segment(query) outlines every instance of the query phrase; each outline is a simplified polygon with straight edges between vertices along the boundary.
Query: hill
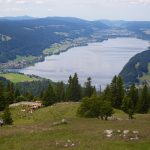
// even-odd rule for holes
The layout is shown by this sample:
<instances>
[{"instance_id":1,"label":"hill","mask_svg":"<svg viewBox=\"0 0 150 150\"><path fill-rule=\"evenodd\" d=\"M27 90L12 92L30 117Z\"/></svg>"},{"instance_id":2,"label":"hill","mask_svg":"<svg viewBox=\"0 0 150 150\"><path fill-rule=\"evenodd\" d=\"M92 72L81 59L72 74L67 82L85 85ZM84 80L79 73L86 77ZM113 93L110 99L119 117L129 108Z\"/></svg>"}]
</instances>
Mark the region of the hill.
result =
<instances>
[{"instance_id":1,"label":"hill","mask_svg":"<svg viewBox=\"0 0 150 150\"><path fill-rule=\"evenodd\" d=\"M103 121L96 119L91 119L79 118L76 114L77 108L78 110L79 103L59 103L52 106L40 109L30 114L21 111L22 108L18 107L14 108L10 108L13 115L14 122L14 126L6 126L0 129L0 141L1 149L6 150L26 150L24 149L33 150L50 150L48 149L57 150L71 149L78 150L97 150L101 149L105 150L109 150L113 149L118 150L142 150L149 149L150 145L149 141L150 139L150 132L149 128L150 120L150 114L140 115L135 115L136 119L131 121L127 119L127 115L120 111L115 110L115 115L123 120L113 121L115 120L109 121ZM131 141L118 136L114 136L110 138L105 137L104 130L112 129L113 131L122 130L138 131L140 139ZM67 123L65 124L57 124L60 120L65 119Z\"/></svg>"},{"instance_id":2,"label":"hill","mask_svg":"<svg viewBox=\"0 0 150 150\"><path fill-rule=\"evenodd\" d=\"M150 50L148 50L143 52L142 52L132 57L129 61L124 67L122 71L120 72L120 76L122 76L126 84L127 85L135 83L145 82L149 82L149 76L150 68L149 70L150 56Z\"/></svg>"},{"instance_id":3,"label":"hill","mask_svg":"<svg viewBox=\"0 0 150 150\"><path fill-rule=\"evenodd\" d=\"M150 21L127 21L129 22L125 22L122 24L121 25L122 28L125 28L130 31L134 33L137 38L146 39L144 40L149 40L150 38Z\"/></svg>"},{"instance_id":4,"label":"hill","mask_svg":"<svg viewBox=\"0 0 150 150\"><path fill-rule=\"evenodd\" d=\"M27 20L36 19L33 17L28 16L24 15L26 16L19 16L13 17L9 16L5 17L0 17L0 20Z\"/></svg>"},{"instance_id":5,"label":"hill","mask_svg":"<svg viewBox=\"0 0 150 150\"><path fill-rule=\"evenodd\" d=\"M64 17L65 18L57 17L49 17L47 18L35 18L31 19L19 20L11 19L13 20L1 19L0 22L0 63L5 63L9 61L9 60L13 60L17 58L17 56L38 56L43 55L43 50L50 47L51 45L55 43L59 43L67 41L71 41L78 38L85 37L91 37L92 34L97 31L102 29L106 29L109 27L108 26L100 22L81 20L83 19Z\"/></svg>"}]
</instances>

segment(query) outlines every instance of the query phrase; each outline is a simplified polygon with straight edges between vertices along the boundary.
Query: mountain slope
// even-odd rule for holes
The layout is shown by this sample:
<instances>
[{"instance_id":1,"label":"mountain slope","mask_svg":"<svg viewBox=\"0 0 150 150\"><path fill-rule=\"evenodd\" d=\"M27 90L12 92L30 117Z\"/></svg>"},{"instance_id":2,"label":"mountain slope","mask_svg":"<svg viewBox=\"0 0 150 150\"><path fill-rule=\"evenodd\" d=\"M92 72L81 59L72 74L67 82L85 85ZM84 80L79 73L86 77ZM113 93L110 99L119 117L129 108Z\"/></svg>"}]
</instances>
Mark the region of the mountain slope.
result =
<instances>
[{"instance_id":1,"label":"mountain slope","mask_svg":"<svg viewBox=\"0 0 150 150\"><path fill-rule=\"evenodd\" d=\"M136 55L130 59L128 63L124 66L123 70L120 72L120 76L122 76L124 80L127 85L130 84L134 83L138 83L140 82L140 78L142 77L149 72L149 68L148 67L150 60L150 50L146 50L148 51L145 51Z\"/></svg>"},{"instance_id":2,"label":"mountain slope","mask_svg":"<svg viewBox=\"0 0 150 150\"><path fill-rule=\"evenodd\" d=\"M127 28L126 29L135 33L136 37L143 39L148 40L150 39L150 21L130 21L126 22L120 26L123 28Z\"/></svg>"},{"instance_id":3,"label":"mountain slope","mask_svg":"<svg viewBox=\"0 0 150 150\"><path fill-rule=\"evenodd\" d=\"M95 30L106 29L108 28L108 26L103 24L103 23L83 20L76 18L70 18L50 17L48 18L24 20L0 20L0 62L3 63L16 58L16 55L23 56L27 56L31 55L33 56L37 56L41 55L44 49L49 47L53 44L62 42L66 40L70 40L81 37L88 37L92 35L95 31Z\"/></svg>"}]
</instances>

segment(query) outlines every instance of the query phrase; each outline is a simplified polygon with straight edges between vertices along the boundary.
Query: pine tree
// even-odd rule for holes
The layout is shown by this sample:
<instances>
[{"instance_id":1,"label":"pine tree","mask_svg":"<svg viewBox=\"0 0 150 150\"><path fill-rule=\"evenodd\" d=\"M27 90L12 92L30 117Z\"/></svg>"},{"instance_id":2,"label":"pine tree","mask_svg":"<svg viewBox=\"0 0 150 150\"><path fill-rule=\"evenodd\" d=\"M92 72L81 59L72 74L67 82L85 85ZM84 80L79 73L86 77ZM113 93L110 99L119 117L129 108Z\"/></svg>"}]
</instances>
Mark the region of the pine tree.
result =
<instances>
[{"instance_id":1,"label":"pine tree","mask_svg":"<svg viewBox=\"0 0 150 150\"><path fill-rule=\"evenodd\" d=\"M109 85L107 85L103 93L103 98L106 102L107 101L111 102L111 89Z\"/></svg>"},{"instance_id":2,"label":"pine tree","mask_svg":"<svg viewBox=\"0 0 150 150\"><path fill-rule=\"evenodd\" d=\"M4 87L1 81L0 82L0 111L2 111L6 106L6 101L4 95Z\"/></svg>"},{"instance_id":3,"label":"pine tree","mask_svg":"<svg viewBox=\"0 0 150 150\"><path fill-rule=\"evenodd\" d=\"M110 86L111 90L111 101L114 108L120 109L122 104L122 101L124 97L124 92L123 81L121 77L119 76L120 77L115 76L112 81Z\"/></svg>"},{"instance_id":4,"label":"pine tree","mask_svg":"<svg viewBox=\"0 0 150 150\"><path fill-rule=\"evenodd\" d=\"M14 93L14 97L15 99L19 96L21 95L19 89L16 89Z\"/></svg>"},{"instance_id":5,"label":"pine tree","mask_svg":"<svg viewBox=\"0 0 150 150\"><path fill-rule=\"evenodd\" d=\"M142 113L148 113L149 108L150 104L150 97L148 91L148 87L145 85L143 89L142 90L142 91L139 102L138 103L138 107L137 105L138 109L137 107L137 112Z\"/></svg>"},{"instance_id":6,"label":"pine tree","mask_svg":"<svg viewBox=\"0 0 150 150\"><path fill-rule=\"evenodd\" d=\"M119 103L117 103L116 107L121 108L123 97L124 99L124 90L123 81L121 77L119 76L118 75L117 82L117 102Z\"/></svg>"},{"instance_id":7,"label":"pine tree","mask_svg":"<svg viewBox=\"0 0 150 150\"><path fill-rule=\"evenodd\" d=\"M72 81L72 97L73 99L71 100L75 101L79 101L81 98L81 85L79 83L78 77L77 73L75 73Z\"/></svg>"},{"instance_id":8,"label":"pine tree","mask_svg":"<svg viewBox=\"0 0 150 150\"><path fill-rule=\"evenodd\" d=\"M91 84L91 77L88 77L87 80L87 82L85 82L84 95L84 97L91 97L92 96L94 92L94 88Z\"/></svg>"},{"instance_id":9,"label":"pine tree","mask_svg":"<svg viewBox=\"0 0 150 150\"><path fill-rule=\"evenodd\" d=\"M73 79L72 76L69 77L67 89L66 93L67 99L67 100L72 101L79 101L81 98L81 87L78 80L78 76L75 72Z\"/></svg>"},{"instance_id":10,"label":"pine tree","mask_svg":"<svg viewBox=\"0 0 150 150\"><path fill-rule=\"evenodd\" d=\"M73 99L72 92L73 88L72 87L72 79L73 81L72 76L69 76L68 84L66 92L66 99L70 101Z\"/></svg>"},{"instance_id":11,"label":"pine tree","mask_svg":"<svg viewBox=\"0 0 150 150\"><path fill-rule=\"evenodd\" d=\"M57 82L56 91L56 98L58 102L65 101L65 92L64 83L63 82L59 82L58 84Z\"/></svg>"},{"instance_id":12,"label":"pine tree","mask_svg":"<svg viewBox=\"0 0 150 150\"><path fill-rule=\"evenodd\" d=\"M129 115L129 119L133 119L133 117L135 110L134 112L134 108L133 99L132 101L131 97L127 96L125 96L122 103L122 110Z\"/></svg>"},{"instance_id":13,"label":"pine tree","mask_svg":"<svg viewBox=\"0 0 150 150\"><path fill-rule=\"evenodd\" d=\"M6 90L6 93L5 98L7 102L7 105L12 104L14 101L14 87L13 83L9 82L8 82Z\"/></svg>"},{"instance_id":14,"label":"pine tree","mask_svg":"<svg viewBox=\"0 0 150 150\"><path fill-rule=\"evenodd\" d=\"M56 99L55 94L55 93L51 84L49 82L49 85L45 92L44 92L42 100L43 100L43 105L48 106L54 104Z\"/></svg>"},{"instance_id":15,"label":"pine tree","mask_svg":"<svg viewBox=\"0 0 150 150\"><path fill-rule=\"evenodd\" d=\"M13 121L11 115L11 113L8 106L7 106L4 111L3 118L2 116L4 123L4 124L8 125L12 125Z\"/></svg>"},{"instance_id":16,"label":"pine tree","mask_svg":"<svg viewBox=\"0 0 150 150\"><path fill-rule=\"evenodd\" d=\"M128 92L128 96L130 97L133 102L134 110L136 109L137 103L139 98L138 94L138 90L135 86L134 83L130 88Z\"/></svg>"}]
</instances>

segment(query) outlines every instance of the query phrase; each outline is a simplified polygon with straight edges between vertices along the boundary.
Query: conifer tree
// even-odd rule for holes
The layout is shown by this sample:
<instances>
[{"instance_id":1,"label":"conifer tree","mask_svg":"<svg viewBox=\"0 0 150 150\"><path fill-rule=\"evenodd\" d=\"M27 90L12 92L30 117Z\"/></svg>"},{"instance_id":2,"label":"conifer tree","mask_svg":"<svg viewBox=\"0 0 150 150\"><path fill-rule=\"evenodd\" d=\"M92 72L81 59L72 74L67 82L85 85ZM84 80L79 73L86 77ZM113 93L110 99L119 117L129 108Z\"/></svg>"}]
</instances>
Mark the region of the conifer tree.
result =
<instances>
[{"instance_id":1,"label":"conifer tree","mask_svg":"<svg viewBox=\"0 0 150 150\"><path fill-rule=\"evenodd\" d=\"M149 108L150 104L150 97L148 91L148 87L145 85L143 89L142 90L142 91L139 102L138 101L137 112L142 113L148 113Z\"/></svg>"},{"instance_id":2,"label":"conifer tree","mask_svg":"<svg viewBox=\"0 0 150 150\"><path fill-rule=\"evenodd\" d=\"M56 99L55 94L55 93L51 84L49 82L49 85L45 92L44 92L42 100L43 100L43 105L48 106L54 104Z\"/></svg>"},{"instance_id":3,"label":"conifer tree","mask_svg":"<svg viewBox=\"0 0 150 150\"><path fill-rule=\"evenodd\" d=\"M111 90L111 101L114 108L120 109L122 104L122 101L124 97L124 92L123 81L121 77L120 76L116 77L118 76L115 76L112 81L110 86Z\"/></svg>"},{"instance_id":4,"label":"conifer tree","mask_svg":"<svg viewBox=\"0 0 150 150\"><path fill-rule=\"evenodd\" d=\"M72 81L72 100L75 101L79 101L81 98L81 85L79 83L78 77L77 73L75 73Z\"/></svg>"},{"instance_id":5,"label":"conifer tree","mask_svg":"<svg viewBox=\"0 0 150 150\"><path fill-rule=\"evenodd\" d=\"M13 83L9 82L8 82L6 90L5 98L7 102L8 105L13 103L14 101L14 87Z\"/></svg>"},{"instance_id":6,"label":"conifer tree","mask_svg":"<svg viewBox=\"0 0 150 150\"><path fill-rule=\"evenodd\" d=\"M133 119L133 117L135 110L134 112L134 108L133 99L132 101L131 97L127 96L125 96L122 103L122 110L129 115L129 119Z\"/></svg>"},{"instance_id":7,"label":"conifer tree","mask_svg":"<svg viewBox=\"0 0 150 150\"><path fill-rule=\"evenodd\" d=\"M16 89L14 93L14 97L15 99L19 96L21 95L19 89Z\"/></svg>"},{"instance_id":8,"label":"conifer tree","mask_svg":"<svg viewBox=\"0 0 150 150\"><path fill-rule=\"evenodd\" d=\"M79 101L81 98L81 87L78 80L78 75L75 73L72 79L72 76L69 77L67 90L66 95L67 93L67 100L72 101Z\"/></svg>"},{"instance_id":9,"label":"conifer tree","mask_svg":"<svg viewBox=\"0 0 150 150\"><path fill-rule=\"evenodd\" d=\"M73 81L72 76L69 76L68 84L66 92L66 99L70 101L71 100L73 99L72 94L72 89L73 91L72 84L72 79Z\"/></svg>"},{"instance_id":10,"label":"conifer tree","mask_svg":"<svg viewBox=\"0 0 150 150\"><path fill-rule=\"evenodd\" d=\"M109 85L107 85L103 93L103 98L106 102L107 101L111 102L111 89Z\"/></svg>"},{"instance_id":11,"label":"conifer tree","mask_svg":"<svg viewBox=\"0 0 150 150\"><path fill-rule=\"evenodd\" d=\"M135 86L134 83L130 88L128 92L128 96L130 97L133 102L134 111L136 108L139 97L138 94L138 90Z\"/></svg>"},{"instance_id":12,"label":"conifer tree","mask_svg":"<svg viewBox=\"0 0 150 150\"><path fill-rule=\"evenodd\" d=\"M4 123L4 124L8 125L12 125L13 121L11 115L11 113L8 106L7 106L4 111L3 118L2 116Z\"/></svg>"},{"instance_id":13,"label":"conifer tree","mask_svg":"<svg viewBox=\"0 0 150 150\"><path fill-rule=\"evenodd\" d=\"M88 77L87 80L87 82L85 82L84 95L84 97L91 97L93 94L95 90L91 83L91 77Z\"/></svg>"},{"instance_id":14,"label":"conifer tree","mask_svg":"<svg viewBox=\"0 0 150 150\"><path fill-rule=\"evenodd\" d=\"M56 91L56 98L58 102L63 101L65 101L65 90L64 83L63 82L59 82L58 84L57 82Z\"/></svg>"},{"instance_id":15,"label":"conifer tree","mask_svg":"<svg viewBox=\"0 0 150 150\"><path fill-rule=\"evenodd\" d=\"M6 104L6 101L4 95L4 87L1 81L0 82L0 111L1 111L5 108Z\"/></svg>"}]
</instances>

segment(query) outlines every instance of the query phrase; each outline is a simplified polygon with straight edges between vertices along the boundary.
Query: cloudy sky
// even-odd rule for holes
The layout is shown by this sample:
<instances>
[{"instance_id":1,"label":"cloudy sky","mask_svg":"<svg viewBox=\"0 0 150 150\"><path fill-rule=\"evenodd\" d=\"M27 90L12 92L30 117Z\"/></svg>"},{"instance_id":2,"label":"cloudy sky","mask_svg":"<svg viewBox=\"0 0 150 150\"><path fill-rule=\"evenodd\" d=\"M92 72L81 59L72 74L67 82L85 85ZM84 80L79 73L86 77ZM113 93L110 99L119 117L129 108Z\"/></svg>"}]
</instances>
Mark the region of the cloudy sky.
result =
<instances>
[{"instance_id":1,"label":"cloudy sky","mask_svg":"<svg viewBox=\"0 0 150 150\"><path fill-rule=\"evenodd\" d=\"M126 20L149 20L150 22L150 0L0 0L0 16L17 16L28 15L37 17L54 16L68 16L81 18L91 20L104 19L121 20L119 19Z\"/></svg>"}]
</instances>

